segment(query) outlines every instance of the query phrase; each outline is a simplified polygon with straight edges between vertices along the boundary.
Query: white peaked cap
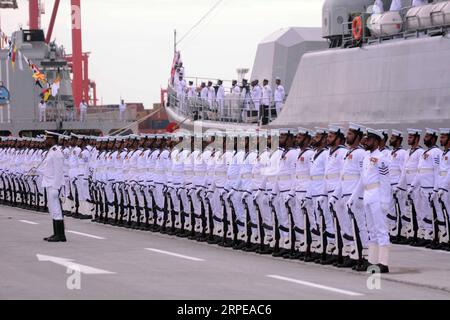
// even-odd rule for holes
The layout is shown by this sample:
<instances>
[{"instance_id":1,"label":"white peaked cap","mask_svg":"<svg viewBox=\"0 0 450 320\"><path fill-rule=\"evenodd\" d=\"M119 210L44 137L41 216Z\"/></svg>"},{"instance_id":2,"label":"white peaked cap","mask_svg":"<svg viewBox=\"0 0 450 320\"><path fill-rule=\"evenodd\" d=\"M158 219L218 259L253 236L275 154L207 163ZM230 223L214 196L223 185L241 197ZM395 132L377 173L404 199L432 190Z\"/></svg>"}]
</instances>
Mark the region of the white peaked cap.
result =
<instances>
[{"instance_id":1,"label":"white peaked cap","mask_svg":"<svg viewBox=\"0 0 450 320\"><path fill-rule=\"evenodd\" d=\"M373 135L377 136L382 139L384 138L383 133L381 131L370 128L367 128L367 134L369 135Z\"/></svg>"},{"instance_id":2,"label":"white peaked cap","mask_svg":"<svg viewBox=\"0 0 450 320\"><path fill-rule=\"evenodd\" d=\"M396 130L392 130L392 136L399 137L399 138L403 138L403 132Z\"/></svg>"},{"instance_id":3,"label":"white peaked cap","mask_svg":"<svg viewBox=\"0 0 450 320\"><path fill-rule=\"evenodd\" d=\"M423 131L418 129L414 129L408 128L410 129L407 129L408 134L411 135L416 135L421 136L423 132Z\"/></svg>"},{"instance_id":4,"label":"white peaked cap","mask_svg":"<svg viewBox=\"0 0 450 320\"><path fill-rule=\"evenodd\" d=\"M366 130L366 127L363 126L355 123L349 123L349 129L351 130L363 132Z\"/></svg>"}]
</instances>

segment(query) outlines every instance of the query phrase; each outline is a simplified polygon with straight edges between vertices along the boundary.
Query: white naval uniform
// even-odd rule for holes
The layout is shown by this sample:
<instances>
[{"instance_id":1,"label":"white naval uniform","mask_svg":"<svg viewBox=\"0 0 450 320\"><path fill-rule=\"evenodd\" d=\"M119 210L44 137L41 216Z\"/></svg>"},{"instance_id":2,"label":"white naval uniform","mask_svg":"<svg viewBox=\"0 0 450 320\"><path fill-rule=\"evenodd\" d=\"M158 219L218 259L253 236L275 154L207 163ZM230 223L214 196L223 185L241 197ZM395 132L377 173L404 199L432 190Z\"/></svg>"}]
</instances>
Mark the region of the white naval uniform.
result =
<instances>
[{"instance_id":1,"label":"white naval uniform","mask_svg":"<svg viewBox=\"0 0 450 320\"><path fill-rule=\"evenodd\" d=\"M165 195L165 190L167 183L167 178L166 174L167 164L169 160L170 155L169 150L165 149L160 152L156 161L154 173L154 191L155 201L158 208L159 206L158 215L158 219L163 223L163 211L165 204L166 200Z\"/></svg>"},{"instance_id":2,"label":"white naval uniform","mask_svg":"<svg viewBox=\"0 0 450 320\"><path fill-rule=\"evenodd\" d=\"M287 205L288 205L292 213L294 208L289 200L294 198L295 185L294 187L296 164L300 153L300 149L288 149L290 150L285 150L281 158L276 175L277 181L277 195L275 201L275 205L277 217L280 229L281 240L280 244L288 246L290 243L290 223Z\"/></svg>"},{"instance_id":3,"label":"white naval uniform","mask_svg":"<svg viewBox=\"0 0 450 320\"><path fill-rule=\"evenodd\" d=\"M59 195L60 190L64 184L64 174L63 170L64 162L64 157L60 147L56 146L49 150L47 155L40 168L39 167L39 172L42 176L42 187L46 189L47 191L48 206L49 212L53 220L59 221L63 220L62 210Z\"/></svg>"},{"instance_id":4,"label":"white naval uniform","mask_svg":"<svg viewBox=\"0 0 450 320\"><path fill-rule=\"evenodd\" d=\"M237 230L242 236L245 229L245 218L244 207L242 201L242 196L240 192L241 188L241 168L243 165L245 160L246 154L244 150L238 150L234 155L231 162L228 166L227 175L227 183L225 188L228 193L227 197L231 202L235 211L237 222ZM232 222L231 217L231 209L233 208L229 207L228 212L229 216L228 221Z\"/></svg>"},{"instance_id":5,"label":"white naval uniform","mask_svg":"<svg viewBox=\"0 0 450 320\"><path fill-rule=\"evenodd\" d=\"M254 204L252 195L253 181L252 182L253 174L253 169L257 162L258 154L258 150L254 150L249 152L246 156L243 164L240 171L241 180L240 193L243 201L245 201L244 208L244 213L247 206L250 221L247 221L244 216L244 221L251 223L252 233L252 237L251 241L255 243L258 236L257 228L258 224L258 219L256 209Z\"/></svg>"},{"instance_id":6,"label":"white naval uniform","mask_svg":"<svg viewBox=\"0 0 450 320\"><path fill-rule=\"evenodd\" d=\"M310 203L306 201L307 191L309 189L311 160L314 155L314 150L308 148L304 148L300 150L295 167L295 179L294 183L295 199L294 212L293 216L295 225L296 237L300 242L304 242L304 246L300 249L305 252L306 238L305 236L306 232L306 219L305 212L309 220L313 219L314 211ZM301 207L304 202L305 206L305 211Z\"/></svg>"},{"instance_id":7,"label":"white naval uniform","mask_svg":"<svg viewBox=\"0 0 450 320\"><path fill-rule=\"evenodd\" d=\"M447 215L448 216L444 217L446 223L447 235L444 236L444 233L442 233L441 242L447 241L448 243L448 238L450 235L448 232L450 229L450 225L448 225L450 217L450 192L449 194L450 188L450 148L449 150L445 150L442 154L440 162L439 175L439 179L438 184L439 190L442 194L441 199L447 211ZM438 208L440 208L444 214L442 205Z\"/></svg>"},{"instance_id":8,"label":"white naval uniform","mask_svg":"<svg viewBox=\"0 0 450 320\"><path fill-rule=\"evenodd\" d=\"M419 195L418 189L412 189L411 187L415 178L418 173L418 167L419 161L424 151L421 147L408 150L399 184L395 189L398 194L404 193L401 196L405 198L409 192L410 196L415 206L417 206ZM411 221L409 225L405 225L403 232L405 236L412 236L412 226L413 228L412 219L412 207L409 201L406 204L407 209L404 214L404 222L408 219Z\"/></svg>"},{"instance_id":9,"label":"white naval uniform","mask_svg":"<svg viewBox=\"0 0 450 320\"><path fill-rule=\"evenodd\" d=\"M264 196L267 200L260 204L260 208L262 216L263 222L266 228L265 232L266 236L266 240L271 240L274 236L275 227L274 222L274 215L277 213L273 211L277 209L278 180L277 174L279 170L281 160L285 151L283 148L279 148L270 155L267 166L261 169L261 174L265 182L264 185Z\"/></svg>"},{"instance_id":10,"label":"white naval uniform","mask_svg":"<svg viewBox=\"0 0 450 320\"><path fill-rule=\"evenodd\" d=\"M433 213L430 201L430 195L433 195L435 191L439 189L438 185L439 179L439 163L443 152L437 147L435 146L425 151L424 151L418 162L418 169L417 174L410 188L418 190L418 196L416 204L418 225L420 229L425 232L424 236L426 240L432 240L433 236ZM434 207L435 205L438 220L443 224L444 220L437 199L433 199Z\"/></svg>"},{"instance_id":11,"label":"white naval uniform","mask_svg":"<svg viewBox=\"0 0 450 320\"><path fill-rule=\"evenodd\" d=\"M214 204L215 202L216 208L214 211L214 233L219 236L223 236L223 220L225 216L225 213L228 213L226 208L227 206L226 201L227 193L226 189L227 183L227 176L228 168L232 161L234 155L234 151L221 151L218 157L215 162L214 171L214 183L215 185L213 198L215 199ZM225 209L221 200L221 197L225 202Z\"/></svg>"},{"instance_id":12,"label":"white naval uniform","mask_svg":"<svg viewBox=\"0 0 450 320\"><path fill-rule=\"evenodd\" d=\"M348 210L346 205L349 199L355 191L356 186L361 178L361 174L363 167L363 162L367 152L360 147L349 150L345 156L340 178L340 184L336 191L333 193L333 197L337 198L338 202L335 209L339 217L339 221L344 244L343 253L345 255L351 255L351 251L357 247L352 221L348 213ZM362 201L357 201L355 204L355 210L354 214L355 222L359 230L359 235L363 249L368 247L368 235L366 219ZM353 237L353 242L351 241Z\"/></svg>"},{"instance_id":13,"label":"white naval uniform","mask_svg":"<svg viewBox=\"0 0 450 320\"><path fill-rule=\"evenodd\" d=\"M373 14L380 14L384 13L384 5L382 1L380 0L375 0L375 2L373 6Z\"/></svg>"},{"instance_id":14,"label":"white naval uniform","mask_svg":"<svg viewBox=\"0 0 450 320\"><path fill-rule=\"evenodd\" d=\"M194 150L192 157L193 163L192 172L193 170L192 187L190 193L192 200L194 210L193 214L197 217L201 216L202 210L202 205L205 210L207 209L203 200L204 194L206 190L206 174L207 176L206 167L206 162L209 158L211 154L211 150ZM197 231L201 229L201 220L195 218Z\"/></svg>"},{"instance_id":15,"label":"white naval uniform","mask_svg":"<svg viewBox=\"0 0 450 320\"><path fill-rule=\"evenodd\" d=\"M83 122L86 120L87 109L88 107L85 103L81 102L79 107L80 111L80 121Z\"/></svg>"},{"instance_id":16,"label":"white naval uniform","mask_svg":"<svg viewBox=\"0 0 450 320\"><path fill-rule=\"evenodd\" d=\"M408 155L406 150L400 148L392 150L389 156L389 168L391 180L391 185L394 191L399 185L401 178L405 162ZM394 197L392 197L392 202L389 214L388 215L388 221L392 235L396 236L398 233L396 222L397 218L396 205L396 201ZM405 192L398 192L396 196L398 200L399 207L402 217L406 212L406 197Z\"/></svg>"},{"instance_id":17,"label":"white naval uniform","mask_svg":"<svg viewBox=\"0 0 450 320\"><path fill-rule=\"evenodd\" d=\"M177 94L177 98L179 102L179 106L181 110L184 110L185 108L186 89L186 82L183 78L182 80L178 82L176 88Z\"/></svg>"},{"instance_id":18,"label":"white naval uniform","mask_svg":"<svg viewBox=\"0 0 450 320\"><path fill-rule=\"evenodd\" d=\"M186 160L189 155L190 151L181 149L177 153L175 157L171 157L172 165L172 186L171 195L174 203L174 207L175 211L179 213L175 223L179 227L181 227L181 223L185 217L180 217L186 213L184 212L189 212L189 207L185 207L186 200L183 201L182 195L185 194L184 189L184 177L183 179L184 171L184 164ZM181 210L181 205L183 205L183 210Z\"/></svg>"},{"instance_id":19,"label":"white naval uniform","mask_svg":"<svg viewBox=\"0 0 450 320\"><path fill-rule=\"evenodd\" d=\"M330 217L329 213L325 213L328 209L327 188L325 177L326 164L328 160L329 152L327 148L315 150L314 156L311 160L310 173L311 180L309 186L307 197L308 198L312 199L312 203L314 215L313 219L310 219L311 230L313 242L313 250L319 253L323 253L323 249L321 245L323 240L320 236L320 229L324 234L327 230L330 235L334 235L333 221L325 221L325 228L323 228L321 214L319 208L323 211L323 215L326 219Z\"/></svg>"},{"instance_id":20,"label":"white naval uniform","mask_svg":"<svg viewBox=\"0 0 450 320\"><path fill-rule=\"evenodd\" d=\"M262 90L261 86L257 85L253 87L251 93L251 97L253 102L254 108L258 113L258 119L259 117L260 108L262 95Z\"/></svg>"},{"instance_id":21,"label":"white naval uniform","mask_svg":"<svg viewBox=\"0 0 450 320\"><path fill-rule=\"evenodd\" d=\"M208 89L207 95L208 103L211 109L214 110L215 110L215 106L216 96L215 88L213 86L209 86Z\"/></svg>"},{"instance_id":22,"label":"white naval uniform","mask_svg":"<svg viewBox=\"0 0 450 320\"><path fill-rule=\"evenodd\" d=\"M344 146L339 146L328 151L328 159L326 163L325 176L327 188L327 194L328 198L327 209L330 209L330 201L335 191L341 187L341 174L348 151ZM349 223L348 216L345 211L343 202L339 200L338 196L338 200L335 204L335 209L338 221L341 225L342 231L349 233ZM331 223L333 232L329 241L329 243L336 243L335 225L333 222L334 220L330 210L324 210L324 214L328 214L329 216L325 216L325 220L326 224ZM335 235L334 240L332 235Z\"/></svg>"},{"instance_id":23,"label":"white naval uniform","mask_svg":"<svg viewBox=\"0 0 450 320\"><path fill-rule=\"evenodd\" d=\"M216 96L216 100L218 107L219 115L222 117L224 117L225 113L223 112L225 111L224 108L225 90L223 86L221 84L218 88L217 94Z\"/></svg>"},{"instance_id":24,"label":"white naval uniform","mask_svg":"<svg viewBox=\"0 0 450 320\"><path fill-rule=\"evenodd\" d=\"M358 182L361 177L361 173L363 165L364 158L366 155L366 151L359 147L347 151L344 157L341 173L339 178L340 183L333 194L334 198L339 199L335 205L335 209L339 219L344 246L344 256L347 248L352 245L352 242L348 240L354 237L354 231L352 227L352 222L348 213L346 204L353 193ZM357 202L358 207L354 213L357 226L359 230L359 234L363 248L367 248L368 242L368 235L363 207L361 202ZM352 240L356 243L356 238Z\"/></svg>"},{"instance_id":25,"label":"white naval uniform","mask_svg":"<svg viewBox=\"0 0 450 320\"><path fill-rule=\"evenodd\" d=\"M391 201L391 187L388 163L384 158L379 149L367 154L363 162L363 168L361 173L361 177L350 200L350 203L356 203L356 199L363 196L364 208L369 235L369 251L371 246L385 247L390 245L390 240L387 222L387 214Z\"/></svg>"},{"instance_id":26,"label":"white naval uniform","mask_svg":"<svg viewBox=\"0 0 450 320\"><path fill-rule=\"evenodd\" d=\"M390 6L390 11L400 11L402 7L402 3L401 2L403 1L399 0L392 0L391 7Z\"/></svg>"},{"instance_id":27,"label":"white naval uniform","mask_svg":"<svg viewBox=\"0 0 450 320\"><path fill-rule=\"evenodd\" d=\"M274 95L274 100L277 113L277 116L279 116L281 112L283 105L285 97L285 90L283 86L282 85L278 85L275 90Z\"/></svg>"}]
</instances>

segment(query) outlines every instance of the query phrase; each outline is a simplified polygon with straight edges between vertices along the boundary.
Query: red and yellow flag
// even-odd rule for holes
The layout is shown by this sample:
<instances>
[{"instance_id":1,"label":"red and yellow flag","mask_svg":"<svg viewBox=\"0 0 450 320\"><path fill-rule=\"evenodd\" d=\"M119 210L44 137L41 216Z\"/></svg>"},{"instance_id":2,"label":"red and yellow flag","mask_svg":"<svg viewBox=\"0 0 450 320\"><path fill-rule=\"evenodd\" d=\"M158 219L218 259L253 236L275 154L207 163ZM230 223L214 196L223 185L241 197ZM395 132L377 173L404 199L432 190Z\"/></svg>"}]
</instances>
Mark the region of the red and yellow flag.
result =
<instances>
[{"instance_id":1,"label":"red and yellow flag","mask_svg":"<svg viewBox=\"0 0 450 320\"><path fill-rule=\"evenodd\" d=\"M15 65L17 53L17 48L14 44L13 47L11 61L13 69L15 68Z\"/></svg>"}]
</instances>

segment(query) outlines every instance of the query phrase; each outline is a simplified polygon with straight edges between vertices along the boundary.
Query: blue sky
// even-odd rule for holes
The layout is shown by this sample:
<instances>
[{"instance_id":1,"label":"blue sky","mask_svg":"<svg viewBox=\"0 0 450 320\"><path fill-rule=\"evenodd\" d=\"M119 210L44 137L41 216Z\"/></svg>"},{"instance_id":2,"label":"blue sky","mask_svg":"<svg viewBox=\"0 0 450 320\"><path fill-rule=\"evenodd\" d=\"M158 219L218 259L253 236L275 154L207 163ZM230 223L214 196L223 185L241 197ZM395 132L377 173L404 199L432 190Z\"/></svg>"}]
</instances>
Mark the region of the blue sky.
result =
<instances>
[{"instance_id":1,"label":"blue sky","mask_svg":"<svg viewBox=\"0 0 450 320\"><path fill-rule=\"evenodd\" d=\"M147 108L159 100L159 90L166 85L173 56L173 30L177 29L180 38L212 7L216 0L92 0L82 1L83 50L92 52L90 62L90 77L97 82L99 96L105 104L117 103L122 95L128 102L143 102ZM216 10L179 45L182 54L187 76L229 79L236 78L235 69L239 67L252 67L258 43L264 38L280 28L291 26L319 27L321 23L321 12L323 0L223 0ZM71 48L70 0L62 0L53 37L70 52ZM1 26L9 34L21 25L26 29L28 22L28 0L18 0L21 9L15 11L7 10L1 11ZM46 14L42 16L43 28L47 28L54 0L45 0Z\"/></svg>"}]
</instances>

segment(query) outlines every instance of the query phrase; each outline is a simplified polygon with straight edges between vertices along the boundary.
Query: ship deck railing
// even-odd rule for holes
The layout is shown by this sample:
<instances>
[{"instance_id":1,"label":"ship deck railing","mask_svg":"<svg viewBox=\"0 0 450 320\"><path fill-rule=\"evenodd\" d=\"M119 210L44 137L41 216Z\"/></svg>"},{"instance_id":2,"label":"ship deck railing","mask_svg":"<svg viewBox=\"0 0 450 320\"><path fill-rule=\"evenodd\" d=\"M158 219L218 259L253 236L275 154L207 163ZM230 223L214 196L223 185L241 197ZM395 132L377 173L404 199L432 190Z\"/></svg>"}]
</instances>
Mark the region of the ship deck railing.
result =
<instances>
[{"instance_id":1,"label":"ship deck railing","mask_svg":"<svg viewBox=\"0 0 450 320\"><path fill-rule=\"evenodd\" d=\"M449 33L450 25L450 21L444 21L444 23L440 25L435 24L435 25L425 28L413 29L408 29L407 24L408 20L406 17L407 13L412 6L402 8L399 12L402 19L401 28L401 32L395 34L376 36L371 35L367 27L367 20L373 14L367 13L354 14L354 16L361 15L363 27L362 37L360 41L356 41L353 37L351 30L352 30L352 21L342 23L342 39L341 46L342 48L357 47L367 44L367 45L395 39L419 38L423 36L431 36L446 35ZM431 14L430 18L443 15L443 13L437 12ZM383 35L383 26L381 26L381 32ZM391 23L395 25L399 23Z\"/></svg>"},{"instance_id":2,"label":"ship deck railing","mask_svg":"<svg viewBox=\"0 0 450 320\"><path fill-rule=\"evenodd\" d=\"M253 124L265 125L270 123L276 119L277 115L275 105L272 101L267 107L263 107L262 102L254 101L249 97L243 98L237 94L227 94L223 100L213 100L203 99L199 97L189 97L177 95L175 91L169 89L168 96L167 106L175 109L177 114L187 119L194 121L202 120L211 121L216 121L228 123Z\"/></svg>"},{"instance_id":3,"label":"ship deck railing","mask_svg":"<svg viewBox=\"0 0 450 320\"><path fill-rule=\"evenodd\" d=\"M137 120L137 114L135 110L128 109L121 114L119 110L110 108L100 107L88 107L87 112L81 120L81 113L71 108L64 109L52 107L47 107L45 114L45 117L41 116L40 111L36 108L35 112L30 113L29 117L20 116L20 119L13 116L10 123L48 122L89 122L87 121L132 122ZM7 119L6 108L0 108L0 123L6 123Z\"/></svg>"}]
</instances>

